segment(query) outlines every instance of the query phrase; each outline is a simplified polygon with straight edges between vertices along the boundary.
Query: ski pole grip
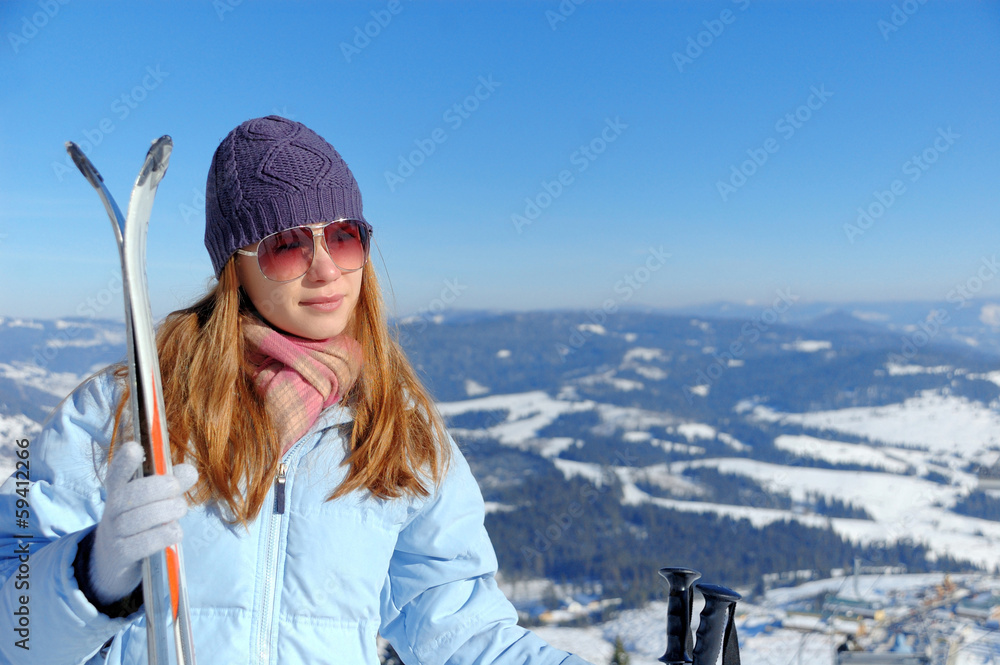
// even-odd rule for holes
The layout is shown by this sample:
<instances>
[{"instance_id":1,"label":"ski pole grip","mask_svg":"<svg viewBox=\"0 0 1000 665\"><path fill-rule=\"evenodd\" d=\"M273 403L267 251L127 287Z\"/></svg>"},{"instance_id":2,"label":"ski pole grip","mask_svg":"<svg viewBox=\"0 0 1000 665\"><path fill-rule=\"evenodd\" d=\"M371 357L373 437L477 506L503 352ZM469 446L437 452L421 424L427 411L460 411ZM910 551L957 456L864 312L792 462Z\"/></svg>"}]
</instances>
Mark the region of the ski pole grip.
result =
<instances>
[{"instance_id":1,"label":"ski pole grip","mask_svg":"<svg viewBox=\"0 0 1000 665\"><path fill-rule=\"evenodd\" d=\"M665 579L669 586L667 614L667 644L665 653L658 660L668 665L686 665L692 663L691 648L691 623L693 592L692 584L702 576L699 572L688 568L666 567L659 570L659 574Z\"/></svg>"},{"instance_id":2,"label":"ski pole grip","mask_svg":"<svg viewBox=\"0 0 1000 665\"><path fill-rule=\"evenodd\" d=\"M741 599L741 595L725 587L708 584L698 584L697 588L703 595L705 599L705 604L700 617L693 657L694 665L716 665L722 646L723 639L732 609L736 602Z\"/></svg>"}]
</instances>

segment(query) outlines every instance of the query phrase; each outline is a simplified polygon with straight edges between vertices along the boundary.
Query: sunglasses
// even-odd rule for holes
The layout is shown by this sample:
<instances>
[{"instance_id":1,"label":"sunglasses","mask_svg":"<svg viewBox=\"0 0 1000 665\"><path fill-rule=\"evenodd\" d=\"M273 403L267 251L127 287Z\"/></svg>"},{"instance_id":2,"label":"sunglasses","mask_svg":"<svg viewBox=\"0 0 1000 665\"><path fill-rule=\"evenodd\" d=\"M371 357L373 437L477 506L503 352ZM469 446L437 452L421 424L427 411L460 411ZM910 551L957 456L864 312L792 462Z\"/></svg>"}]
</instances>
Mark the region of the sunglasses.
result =
<instances>
[{"instance_id":1,"label":"sunglasses","mask_svg":"<svg viewBox=\"0 0 1000 665\"><path fill-rule=\"evenodd\" d=\"M256 257L259 269L265 278L277 282L287 282L300 278L308 272L315 256L315 238L322 237L324 245L332 260L341 272L353 272L362 268L367 260L372 227L365 221L347 219L328 222L318 227L300 226L289 228L264 237L259 243L255 251L236 250L239 254Z\"/></svg>"}]
</instances>

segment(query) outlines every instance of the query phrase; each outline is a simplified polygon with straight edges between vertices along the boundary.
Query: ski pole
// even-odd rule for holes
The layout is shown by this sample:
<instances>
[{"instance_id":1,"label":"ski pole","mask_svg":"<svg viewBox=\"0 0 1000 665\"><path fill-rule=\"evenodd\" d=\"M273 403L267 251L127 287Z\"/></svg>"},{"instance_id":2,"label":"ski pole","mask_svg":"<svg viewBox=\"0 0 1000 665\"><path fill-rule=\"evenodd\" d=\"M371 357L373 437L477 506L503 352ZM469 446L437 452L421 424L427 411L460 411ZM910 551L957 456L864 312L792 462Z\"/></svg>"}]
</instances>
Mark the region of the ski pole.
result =
<instances>
[{"instance_id":1,"label":"ski pole","mask_svg":"<svg viewBox=\"0 0 1000 665\"><path fill-rule=\"evenodd\" d=\"M733 622L735 603L742 598L739 594L727 588L710 584L699 584L695 586L705 597L705 604L700 616L695 649L693 655L694 665L715 665L723 645L723 639L726 639L727 654L732 652L732 642L735 638L735 626ZM725 659L722 665L730 665ZM739 662L737 650L736 662Z\"/></svg>"},{"instance_id":2,"label":"ski pole","mask_svg":"<svg viewBox=\"0 0 1000 665\"><path fill-rule=\"evenodd\" d=\"M693 662L691 654L692 641L691 632L691 624L693 593L692 583L701 577L700 573L691 569L675 567L666 567L659 570L659 574L667 581L669 588L667 616L667 645L665 653L658 660L668 665L685 665Z\"/></svg>"}]
</instances>

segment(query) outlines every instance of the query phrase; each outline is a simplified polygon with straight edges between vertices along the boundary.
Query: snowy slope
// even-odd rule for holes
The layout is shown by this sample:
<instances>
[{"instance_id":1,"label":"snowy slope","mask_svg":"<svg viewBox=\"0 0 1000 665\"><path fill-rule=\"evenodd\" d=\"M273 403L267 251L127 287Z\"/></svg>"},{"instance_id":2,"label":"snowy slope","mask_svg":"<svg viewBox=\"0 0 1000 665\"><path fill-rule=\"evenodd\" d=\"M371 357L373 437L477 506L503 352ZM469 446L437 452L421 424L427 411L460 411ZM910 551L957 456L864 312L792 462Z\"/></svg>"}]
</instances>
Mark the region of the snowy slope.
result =
<instances>
[{"instance_id":1,"label":"snowy slope","mask_svg":"<svg viewBox=\"0 0 1000 665\"><path fill-rule=\"evenodd\" d=\"M925 391L915 398L896 405L804 414L779 413L759 405L753 409L753 418L831 429L890 442L895 445L855 444L808 435L779 435L774 446L790 453L786 464L773 464L746 458L717 457L645 467L621 466L613 470L623 484L625 503L651 503L675 510L713 513L747 519L759 527L780 520L792 520L820 528L829 528L855 542L868 545L908 538L927 544L933 552L969 560L988 567L1000 566L1000 523L954 514L949 509L976 487L976 475L963 470L972 459L992 463L996 455L993 448L1000 439L1000 413L967 399ZM727 445L742 452L747 446L706 423L682 422L670 415L634 408L552 397L540 391L510 395L495 395L439 405L445 416L478 411L505 412L492 426L478 431L511 446L531 449L551 459L566 478L581 476L600 486L609 471L601 465L558 458L573 439L538 437L538 432L562 414L595 410L604 426L624 431L625 440L656 442L648 430L657 427L693 442L728 437ZM802 503L809 493L864 508L873 520L833 518L793 511L650 496L635 485L639 481L667 489L681 498L697 498L699 488L680 475L685 468L703 466L754 479L772 493L789 495ZM811 458L837 464L856 464L885 470L883 472L801 467L801 458ZM922 477L930 468L951 480L947 485ZM654 354L643 348L635 357L648 357ZM693 446L688 452L705 451Z\"/></svg>"},{"instance_id":2,"label":"snowy slope","mask_svg":"<svg viewBox=\"0 0 1000 665\"><path fill-rule=\"evenodd\" d=\"M881 634L877 627L886 624L873 620L850 620L827 614L802 614L797 608L815 598L829 593L844 599L881 604L906 635L923 632L922 637L943 640L946 652L950 642L954 659L951 665L977 665L994 662L1000 653L1000 634L994 629L984 627L974 619L960 616L950 610L959 599L980 593L995 593L1000 586L1000 579L978 575L952 575L949 581L955 585L952 598L942 597L944 609L933 611L933 623L923 620L922 616L932 614L927 601L940 594L946 579L942 573L912 575L870 574L822 579L786 588L771 589L760 599L752 603L744 600L736 604L741 663L748 665L788 665L793 662L814 665L834 665L836 648L849 636L861 641L863 646L884 651L894 642L894 634ZM657 665L666 648L666 602L654 602L641 609L624 611L610 621L582 628L544 626L531 629L552 645L575 653L596 665L609 662L615 638L621 638L633 665ZM703 602L696 594L693 622L696 627ZM856 635L862 622L869 637Z\"/></svg>"},{"instance_id":3,"label":"snowy slope","mask_svg":"<svg viewBox=\"0 0 1000 665\"><path fill-rule=\"evenodd\" d=\"M995 405L988 406L964 397L944 394L938 390L926 390L901 403L875 407L862 407L798 414L777 412L765 406L754 406L752 416L761 420L791 423L855 434L892 444L920 447L933 452L962 455L967 458L980 455L984 449L1000 449L1000 413Z\"/></svg>"}]
</instances>

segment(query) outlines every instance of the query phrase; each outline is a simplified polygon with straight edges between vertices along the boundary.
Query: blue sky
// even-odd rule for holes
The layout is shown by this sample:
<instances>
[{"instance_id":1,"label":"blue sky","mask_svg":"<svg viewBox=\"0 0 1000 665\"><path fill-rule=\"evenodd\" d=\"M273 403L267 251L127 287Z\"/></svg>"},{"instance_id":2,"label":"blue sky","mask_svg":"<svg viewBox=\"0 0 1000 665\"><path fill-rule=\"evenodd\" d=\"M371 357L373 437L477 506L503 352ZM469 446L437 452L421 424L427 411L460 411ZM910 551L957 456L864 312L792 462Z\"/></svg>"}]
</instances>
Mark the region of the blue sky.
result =
<instances>
[{"instance_id":1,"label":"blue sky","mask_svg":"<svg viewBox=\"0 0 1000 665\"><path fill-rule=\"evenodd\" d=\"M208 286L212 270L203 244L203 191L211 154L224 135L243 120L275 112L305 123L337 147L357 177L380 254L378 269L393 285L387 298L398 316L428 310L445 294L455 307L518 309L643 305L667 307L712 301L770 302L778 289L789 289L805 301L937 300L978 273L984 259L1000 252L1000 4L993 2L606 2L471 2L277 3L234 0L132 3L39 0L0 3L0 315L47 317L78 315L120 318L118 260L110 225L94 192L65 162L64 141L81 142L123 208L150 140L170 133L176 147L155 204L149 235L149 279L155 316L188 304ZM976 296L1000 296L1000 280L988 279Z\"/></svg>"}]
</instances>

